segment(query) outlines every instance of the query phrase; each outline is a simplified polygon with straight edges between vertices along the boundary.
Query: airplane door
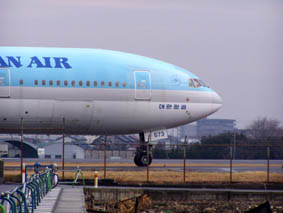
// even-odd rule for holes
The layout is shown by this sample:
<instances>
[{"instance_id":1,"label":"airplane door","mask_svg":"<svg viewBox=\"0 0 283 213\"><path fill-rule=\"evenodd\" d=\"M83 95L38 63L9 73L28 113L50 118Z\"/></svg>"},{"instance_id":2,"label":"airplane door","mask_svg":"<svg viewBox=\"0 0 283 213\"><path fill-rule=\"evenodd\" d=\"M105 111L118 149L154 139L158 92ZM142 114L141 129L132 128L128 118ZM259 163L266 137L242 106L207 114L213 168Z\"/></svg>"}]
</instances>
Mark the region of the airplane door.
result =
<instances>
[{"instance_id":1,"label":"airplane door","mask_svg":"<svg viewBox=\"0 0 283 213\"><path fill-rule=\"evenodd\" d=\"M0 68L0 98L5 98L10 97L10 70L7 68Z\"/></svg>"},{"instance_id":2,"label":"airplane door","mask_svg":"<svg viewBox=\"0 0 283 213\"><path fill-rule=\"evenodd\" d=\"M151 79L150 72L148 71L136 71L134 72L135 82L135 99L138 100L150 100L151 98Z\"/></svg>"}]
</instances>

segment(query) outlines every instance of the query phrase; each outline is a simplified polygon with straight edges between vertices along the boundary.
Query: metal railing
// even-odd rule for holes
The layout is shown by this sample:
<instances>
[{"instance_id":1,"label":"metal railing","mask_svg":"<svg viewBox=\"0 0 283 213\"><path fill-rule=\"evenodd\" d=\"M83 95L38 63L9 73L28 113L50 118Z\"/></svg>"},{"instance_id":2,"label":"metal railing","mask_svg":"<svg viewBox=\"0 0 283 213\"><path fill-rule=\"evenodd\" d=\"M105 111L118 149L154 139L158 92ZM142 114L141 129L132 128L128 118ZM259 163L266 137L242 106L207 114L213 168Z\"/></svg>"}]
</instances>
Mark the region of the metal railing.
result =
<instances>
[{"instance_id":1,"label":"metal railing","mask_svg":"<svg viewBox=\"0 0 283 213\"><path fill-rule=\"evenodd\" d=\"M0 198L0 207L1 213L8 213L12 212L13 213L21 212L28 213L33 213L36 208L44 197L56 186L58 182L58 178L57 174L55 174L53 170L48 167L44 172L28 177L24 183L10 191L5 192L1 193Z\"/></svg>"}]
</instances>

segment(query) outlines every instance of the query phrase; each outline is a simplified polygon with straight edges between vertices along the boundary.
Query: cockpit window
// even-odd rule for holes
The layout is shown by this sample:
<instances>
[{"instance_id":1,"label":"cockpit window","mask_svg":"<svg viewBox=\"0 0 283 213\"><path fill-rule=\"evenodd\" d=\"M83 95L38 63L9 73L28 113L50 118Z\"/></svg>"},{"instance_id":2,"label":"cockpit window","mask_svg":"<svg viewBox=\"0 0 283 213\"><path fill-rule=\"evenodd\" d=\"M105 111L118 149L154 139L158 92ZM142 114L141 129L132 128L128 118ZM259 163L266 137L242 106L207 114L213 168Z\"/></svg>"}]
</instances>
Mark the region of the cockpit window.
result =
<instances>
[{"instance_id":1,"label":"cockpit window","mask_svg":"<svg viewBox=\"0 0 283 213\"><path fill-rule=\"evenodd\" d=\"M198 80L202 86L207 87L205 83L202 81L198 79Z\"/></svg>"},{"instance_id":2,"label":"cockpit window","mask_svg":"<svg viewBox=\"0 0 283 213\"><path fill-rule=\"evenodd\" d=\"M193 79L193 81L196 89L197 88L202 86L200 82L196 79Z\"/></svg>"},{"instance_id":3,"label":"cockpit window","mask_svg":"<svg viewBox=\"0 0 283 213\"><path fill-rule=\"evenodd\" d=\"M198 88L203 86L204 87L208 87L203 83L205 82L200 81L202 80L196 79L188 79L188 86L191 88Z\"/></svg>"},{"instance_id":4,"label":"cockpit window","mask_svg":"<svg viewBox=\"0 0 283 213\"><path fill-rule=\"evenodd\" d=\"M193 80L192 79L188 79L188 84L190 88L194 88Z\"/></svg>"}]
</instances>

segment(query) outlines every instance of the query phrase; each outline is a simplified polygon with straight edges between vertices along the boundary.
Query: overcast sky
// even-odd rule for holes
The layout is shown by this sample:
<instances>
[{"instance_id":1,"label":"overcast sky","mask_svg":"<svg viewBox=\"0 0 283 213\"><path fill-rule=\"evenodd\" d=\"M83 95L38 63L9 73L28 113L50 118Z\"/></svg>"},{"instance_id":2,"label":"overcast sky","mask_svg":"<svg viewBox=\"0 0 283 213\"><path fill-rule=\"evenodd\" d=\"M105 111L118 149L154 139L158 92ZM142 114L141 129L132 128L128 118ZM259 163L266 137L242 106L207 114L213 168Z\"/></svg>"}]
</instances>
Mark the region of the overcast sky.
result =
<instances>
[{"instance_id":1,"label":"overcast sky","mask_svg":"<svg viewBox=\"0 0 283 213\"><path fill-rule=\"evenodd\" d=\"M220 111L214 114L212 118L236 119L238 127L242 128L254 119L265 116L283 121L283 0L277 0L197 0L193 1L189 0L127 0L123 1L113 0L47 0L1 0L0 9L0 21L1 25L0 38L0 46L33 46L58 47L101 48L129 52L159 59L185 68L194 73L220 94L224 102Z\"/></svg>"}]
</instances>

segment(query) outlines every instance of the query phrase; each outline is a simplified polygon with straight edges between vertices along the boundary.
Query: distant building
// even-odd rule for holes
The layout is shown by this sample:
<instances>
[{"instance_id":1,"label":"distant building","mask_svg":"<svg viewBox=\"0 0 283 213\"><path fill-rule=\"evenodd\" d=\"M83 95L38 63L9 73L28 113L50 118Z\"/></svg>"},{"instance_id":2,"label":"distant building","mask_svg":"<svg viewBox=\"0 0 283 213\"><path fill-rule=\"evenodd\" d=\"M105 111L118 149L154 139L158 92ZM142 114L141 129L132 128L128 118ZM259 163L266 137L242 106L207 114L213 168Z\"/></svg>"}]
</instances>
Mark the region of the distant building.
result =
<instances>
[{"instance_id":1,"label":"distant building","mask_svg":"<svg viewBox=\"0 0 283 213\"><path fill-rule=\"evenodd\" d=\"M188 139L194 139L198 138L197 135L197 128L195 123L192 124L189 124L177 127L178 128L167 129L168 135L178 139L179 140L183 140L186 135Z\"/></svg>"},{"instance_id":2,"label":"distant building","mask_svg":"<svg viewBox=\"0 0 283 213\"><path fill-rule=\"evenodd\" d=\"M106 138L107 140L106 151L106 158L109 159L133 159L135 154L136 148L137 143L139 143L138 139L135 136L131 135L117 135L115 136L109 136ZM84 148L85 152L85 159L103 159L104 157L104 152L105 144L104 146L105 141L105 136L100 136L95 138L91 144L84 145L80 145L80 147Z\"/></svg>"},{"instance_id":3,"label":"distant building","mask_svg":"<svg viewBox=\"0 0 283 213\"><path fill-rule=\"evenodd\" d=\"M172 129L167 129L168 136L177 137L177 139L180 133L180 129L178 128L170 128Z\"/></svg>"},{"instance_id":4,"label":"distant building","mask_svg":"<svg viewBox=\"0 0 283 213\"><path fill-rule=\"evenodd\" d=\"M65 144L64 148L65 154L64 153L66 159L83 159L85 158L84 149L76 145L70 144ZM44 147L44 150L45 158L48 158L55 159L53 158L60 159L62 158L62 143L54 143Z\"/></svg>"},{"instance_id":5,"label":"distant building","mask_svg":"<svg viewBox=\"0 0 283 213\"><path fill-rule=\"evenodd\" d=\"M4 156L8 156L8 144L4 143L0 143L0 157Z\"/></svg>"},{"instance_id":6,"label":"distant building","mask_svg":"<svg viewBox=\"0 0 283 213\"><path fill-rule=\"evenodd\" d=\"M179 128L183 128L183 135L180 136L183 138L186 136L190 139L194 139L198 138L197 132L197 128L196 124L189 124L187 125L182 126Z\"/></svg>"},{"instance_id":7,"label":"distant building","mask_svg":"<svg viewBox=\"0 0 283 213\"><path fill-rule=\"evenodd\" d=\"M20 149L21 145L20 141L18 139L6 138L7 139L2 138L1 140L0 138L0 157L15 158L16 158L20 157L21 153ZM37 147L35 146L31 143L24 141L23 142L23 157L26 158L37 158L38 156L37 151Z\"/></svg>"},{"instance_id":8,"label":"distant building","mask_svg":"<svg viewBox=\"0 0 283 213\"><path fill-rule=\"evenodd\" d=\"M123 144L133 144L137 143L137 139L138 140L134 135L116 135L114 136L109 136L107 137L107 141L108 143ZM96 138L93 142L94 143L101 143L103 144L105 140L105 136L100 136Z\"/></svg>"},{"instance_id":9,"label":"distant building","mask_svg":"<svg viewBox=\"0 0 283 213\"><path fill-rule=\"evenodd\" d=\"M109 159L133 159L135 154L135 149L131 148L127 149L129 150L108 150L105 152L106 154L106 158ZM85 159L104 159L104 152L105 151L93 149L86 149L85 152Z\"/></svg>"},{"instance_id":10,"label":"distant building","mask_svg":"<svg viewBox=\"0 0 283 213\"><path fill-rule=\"evenodd\" d=\"M209 119L205 118L198 121L197 122L197 136L200 138L204 136L212 136L227 132L233 132L235 128L235 120L229 119Z\"/></svg>"}]
</instances>

